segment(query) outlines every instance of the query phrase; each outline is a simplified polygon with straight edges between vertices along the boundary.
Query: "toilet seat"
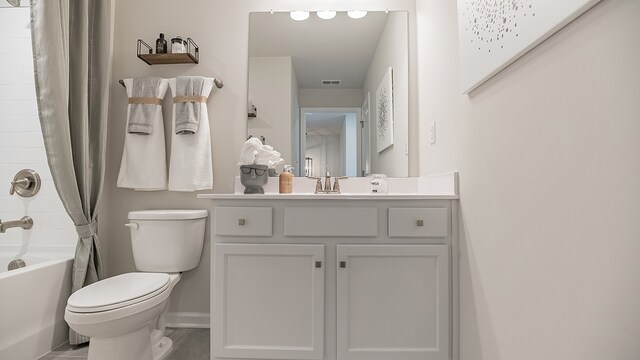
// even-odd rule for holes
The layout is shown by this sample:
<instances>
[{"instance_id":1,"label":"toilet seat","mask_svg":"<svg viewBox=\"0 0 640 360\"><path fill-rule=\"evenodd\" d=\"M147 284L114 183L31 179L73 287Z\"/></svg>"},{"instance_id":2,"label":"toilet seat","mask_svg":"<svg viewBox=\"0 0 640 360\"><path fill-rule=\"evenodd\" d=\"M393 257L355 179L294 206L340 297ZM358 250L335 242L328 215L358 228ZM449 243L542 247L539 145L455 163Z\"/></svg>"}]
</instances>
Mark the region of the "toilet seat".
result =
<instances>
[{"instance_id":1,"label":"toilet seat","mask_svg":"<svg viewBox=\"0 0 640 360\"><path fill-rule=\"evenodd\" d=\"M169 275L165 273L137 273L133 272L116 276L99 281L77 291L70 296L67 303L67 310L76 313L94 313L108 311L126 307L152 298L164 292L171 285L171 279Z\"/></svg>"}]
</instances>

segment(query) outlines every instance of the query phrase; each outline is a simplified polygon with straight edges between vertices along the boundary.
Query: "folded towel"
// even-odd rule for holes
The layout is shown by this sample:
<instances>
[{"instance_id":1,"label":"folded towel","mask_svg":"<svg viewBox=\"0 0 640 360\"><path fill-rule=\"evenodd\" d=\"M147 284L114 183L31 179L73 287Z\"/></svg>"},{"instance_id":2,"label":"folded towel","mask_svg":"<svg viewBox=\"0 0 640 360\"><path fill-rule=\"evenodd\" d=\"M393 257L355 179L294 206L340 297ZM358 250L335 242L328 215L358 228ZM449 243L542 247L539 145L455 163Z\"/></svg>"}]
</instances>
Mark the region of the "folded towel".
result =
<instances>
[{"instance_id":1,"label":"folded towel","mask_svg":"<svg viewBox=\"0 0 640 360\"><path fill-rule=\"evenodd\" d=\"M166 156L163 116L161 106L154 106L150 118L154 131L147 136L141 136L125 131L125 140L121 163L117 181L117 187L134 189L142 191L167 190L167 179ZM163 98L168 87L167 79L162 79L159 84L157 93L153 96ZM128 97L132 96L133 83L134 79L124 79ZM130 115L133 104L129 104L128 112Z\"/></svg>"},{"instance_id":2,"label":"folded towel","mask_svg":"<svg viewBox=\"0 0 640 360\"><path fill-rule=\"evenodd\" d=\"M256 137L250 137L243 145L241 149L239 165L266 165L270 168L273 168L284 163L284 161L281 157L281 153L277 151L271 146L265 145Z\"/></svg>"},{"instance_id":3,"label":"folded towel","mask_svg":"<svg viewBox=\"0 0 640 360\"><path fill-rule=\"evenodd\" d=\"M251 165L255 164L255 162L258 156L259 152L263 145L261 141L258 138L252 137L246 141L241 148L240 161L237 166L246 165Z\"/></svg>"},{"instance_id":4,"label":"folded towel","mask_svg":"<svg viewBox=\"0 0 640 360\"><path fill-rule=\"evenodd\" d=\"M212 189L213 185L212 154L210 128L206 101L199 104L199 125L195 134L188 136L178 135L176 129L177 125L176 120L178 104L174 102L173 109L172 133L169 178L168 187L170 191L194 191ZM195 93L194 96L208 97L210 92L214 89L214 78L204 78L202 89L199 93ZM177 78L169 79L169 86L175 98L177 90Z\"/></svg>"},{"instance_id":5,"label":"folded towel","mask_svg":"<svg viewBox=\"0 0 640 360\"><path fill-rule=\"evenodd\" d=\"M129 100L130 107L128 125L127 129L130 134L148 135L152 133L153 129L153 117L158 106L161 105L161 98L157 97L161 78L157 77L150 77L148 78L137 78L133 79L131 94Z\"/></svg>"},{"instance_id":6,"label":"folded towel","mask_svg":"<svg viewBox=\"0 0 640 360\"><path fill-rule=\"evenodd\" d=\"M175 133L179 135L188 134L195 134L198 130L201 112L201 104L206 102L206 96L203 100L201 94L203 89L204 77L200 76L181 76L176 78L176 83L174 95L175 110Z\"/></svg>"},{"instance_id":7,"label":"folded towel","mask_svg":"<svg viewBox=\"0 0 640 360\"><path fill-rule=\"evenodd\" d=\"M273 149L274 148L265 144L260 150L257 157L256 161L256 165L265 165L270 168L274 168L278 165L284 164L284 160L281 157L281 153Z\"/></svg>"}]
</instances>

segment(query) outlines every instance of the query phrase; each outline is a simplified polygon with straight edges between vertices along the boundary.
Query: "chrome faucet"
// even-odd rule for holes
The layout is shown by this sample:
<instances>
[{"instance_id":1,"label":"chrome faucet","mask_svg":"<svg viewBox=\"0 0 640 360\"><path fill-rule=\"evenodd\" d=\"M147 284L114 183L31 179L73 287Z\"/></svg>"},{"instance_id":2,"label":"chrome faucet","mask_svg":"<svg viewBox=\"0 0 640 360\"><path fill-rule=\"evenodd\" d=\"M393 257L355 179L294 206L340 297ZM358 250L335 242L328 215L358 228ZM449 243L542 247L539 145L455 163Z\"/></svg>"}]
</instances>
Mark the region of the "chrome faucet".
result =
<instances>
[{"instance_id":1,"label":"chrome faucet","mask_svg":"<svg viewBox=\"0 0 640 360\"><path fill-rule=\"evenodd\" d=\"M33 225L33 220L32 218L28 216L24 216L19 220L3 222L0 219L0 233L5 233L7 229L12 228L19 227L25 230L31 229Z\"/></svg>"},{"instance_id":2,"label":"chrome faucet","mask_svg":"<svg viewBox=\"0 0 640 360\"><path fill-rule=\"evenodd\" d=\"M325 184L323 189L321 178L319 177L307 176L307 178L316 180L316 185L315 189L314 194L341 194L340 189L339 180L349 178L345 176L334 177L334 183L332 188L331 183L331 177L328 169L325 176Z\"/></svg>"}]
</instances>

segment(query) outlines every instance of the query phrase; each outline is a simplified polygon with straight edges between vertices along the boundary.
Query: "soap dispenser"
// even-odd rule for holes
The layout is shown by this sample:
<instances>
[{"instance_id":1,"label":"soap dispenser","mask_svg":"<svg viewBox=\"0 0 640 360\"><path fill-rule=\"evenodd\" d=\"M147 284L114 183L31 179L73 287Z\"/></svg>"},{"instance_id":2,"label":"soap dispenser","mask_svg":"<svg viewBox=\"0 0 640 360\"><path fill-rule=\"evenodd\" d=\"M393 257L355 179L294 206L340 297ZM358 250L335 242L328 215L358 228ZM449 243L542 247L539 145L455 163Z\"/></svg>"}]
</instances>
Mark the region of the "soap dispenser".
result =
<instances>
[{"instance_id":1,"label":"soap dispenser","mask_svg":"<svg viewBox=\"0 0 640 360\"><path fill-rule=\"evenodd\" d=\"M292 189L293 177L292 171L293 167L290 165L286 165L285 164L284 169L279 176L279 193L292 193Z\"/></svg>"}]
</instances>

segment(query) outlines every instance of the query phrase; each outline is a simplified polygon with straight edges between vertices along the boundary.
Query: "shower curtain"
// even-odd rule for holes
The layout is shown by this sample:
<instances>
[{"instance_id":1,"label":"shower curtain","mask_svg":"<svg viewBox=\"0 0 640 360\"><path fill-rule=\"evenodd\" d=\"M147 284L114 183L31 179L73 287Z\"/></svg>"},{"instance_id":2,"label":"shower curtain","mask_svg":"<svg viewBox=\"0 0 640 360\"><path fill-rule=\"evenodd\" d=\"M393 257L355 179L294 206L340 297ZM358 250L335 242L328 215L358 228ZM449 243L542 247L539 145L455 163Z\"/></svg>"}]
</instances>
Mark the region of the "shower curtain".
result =
<instances>
[{"instance_id":1,"label":"shower curtain","mask_svg":"<svg viewBox=\"0 0 640 360\"><path fill-rule=\"evenodd\" d=\"M103 275L97 232L98 225L97 208L104 178L107 123L111 69L113 28L113 0L31 0L31 25L36 89L39 114L48 162L56 189L67 212L76 226L78 237L72 279L72 292L101 279ZM70 344L75 345L90 340L70 330Z\"/></svg>"}]
</instances>

